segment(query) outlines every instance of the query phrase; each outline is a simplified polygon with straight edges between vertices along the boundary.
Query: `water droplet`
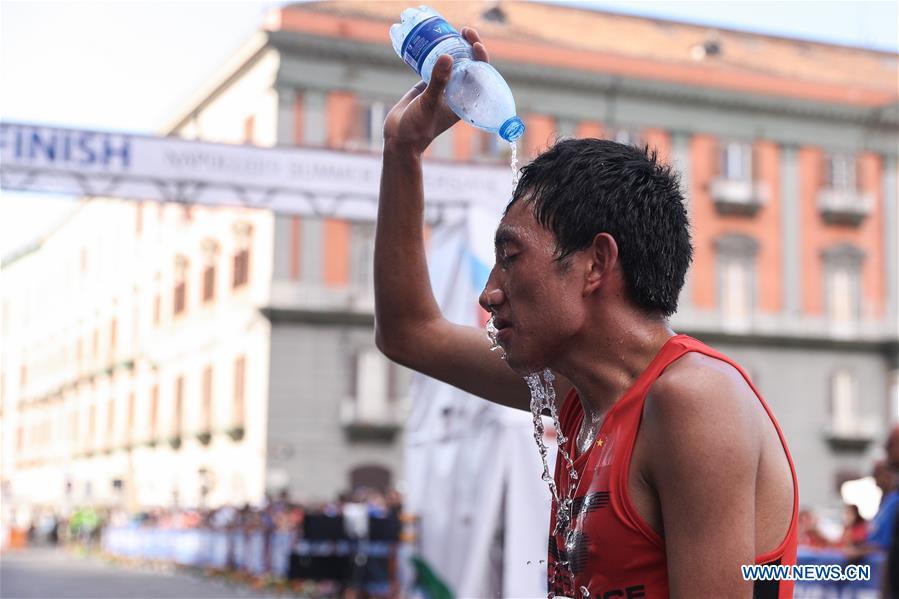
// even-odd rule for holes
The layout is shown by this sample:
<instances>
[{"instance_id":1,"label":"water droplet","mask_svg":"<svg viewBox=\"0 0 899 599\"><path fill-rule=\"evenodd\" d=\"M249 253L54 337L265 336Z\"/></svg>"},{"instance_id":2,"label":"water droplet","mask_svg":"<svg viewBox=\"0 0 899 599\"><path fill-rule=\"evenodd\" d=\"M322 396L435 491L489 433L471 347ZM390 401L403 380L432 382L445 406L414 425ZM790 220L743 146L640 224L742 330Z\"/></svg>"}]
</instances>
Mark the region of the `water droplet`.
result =
<instances>
[{"instance_id":1,"label":"water droplet","mask_svg":"<svg viewBox=\"0 0 899 599\"><path fill-rule=\"evenodd\" d=\"M490 351L500 351L502 359L505 360L506 358L505 352L499 344L497 338L498 330L495 325L495 317L492 315L485 326L488 339L491 343Z\"/></svg>"}]
</instances>

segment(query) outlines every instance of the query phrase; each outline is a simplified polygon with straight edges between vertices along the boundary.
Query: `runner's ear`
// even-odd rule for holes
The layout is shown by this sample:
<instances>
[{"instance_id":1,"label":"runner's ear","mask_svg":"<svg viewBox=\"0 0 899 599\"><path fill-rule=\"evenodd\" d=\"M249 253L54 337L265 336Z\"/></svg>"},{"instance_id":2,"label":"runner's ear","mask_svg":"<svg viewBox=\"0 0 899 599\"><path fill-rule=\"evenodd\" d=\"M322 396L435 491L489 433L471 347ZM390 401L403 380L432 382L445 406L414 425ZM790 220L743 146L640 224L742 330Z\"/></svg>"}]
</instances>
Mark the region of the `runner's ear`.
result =
<instances>
[{"instance_id":1,"label":"runner's ear","mask_svg":"<svg viewBox=\"0 0 899 599\"><path fill-rule=\"evenodd\" d=\"M618 248L617 243L613 237L607 233L600 233L595 236L592 243L585 250L587 259L586 264L584 296L588 295L596 291L603 283L607 281L618 261Z\"/></svg>"}]
</instances>

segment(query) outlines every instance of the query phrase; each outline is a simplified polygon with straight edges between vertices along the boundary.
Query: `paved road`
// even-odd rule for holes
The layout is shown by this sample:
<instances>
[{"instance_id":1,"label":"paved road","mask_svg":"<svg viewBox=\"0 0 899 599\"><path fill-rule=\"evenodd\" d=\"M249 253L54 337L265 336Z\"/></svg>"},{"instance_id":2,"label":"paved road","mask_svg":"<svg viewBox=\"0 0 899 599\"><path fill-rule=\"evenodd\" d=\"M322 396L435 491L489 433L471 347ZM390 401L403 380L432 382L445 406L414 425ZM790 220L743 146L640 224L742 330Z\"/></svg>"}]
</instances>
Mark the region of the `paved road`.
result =
<instances>
[{"instance_id":1,"label":"paved road","mask_svg":"<svg viewBox=\"0 0 899 599\"><path fill-rule=\"evenodd\" d=\"M247 588L227 585L223 581L207 579L181 572L162 572L111 565L97 558L79 557L60 549L35 548L19 551L4 551L0 559L0 598L5 599L150 599L267 599L275 595L257 593Z\"/></svg>"}]
</instances>

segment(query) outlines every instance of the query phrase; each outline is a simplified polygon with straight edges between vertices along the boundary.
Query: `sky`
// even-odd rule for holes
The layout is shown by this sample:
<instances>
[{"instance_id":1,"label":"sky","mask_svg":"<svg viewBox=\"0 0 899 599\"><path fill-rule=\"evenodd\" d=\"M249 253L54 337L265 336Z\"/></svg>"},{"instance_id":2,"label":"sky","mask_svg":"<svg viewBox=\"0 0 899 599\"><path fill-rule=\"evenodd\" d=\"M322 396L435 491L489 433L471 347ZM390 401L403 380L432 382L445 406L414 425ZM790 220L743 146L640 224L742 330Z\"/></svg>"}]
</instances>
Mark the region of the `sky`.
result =
<instances>
[{"instance_id":1,"label":"sky","mask_svg":"<svg viewBox=\"0 0 899 599\"><path fill-rule=\"evenodd\" d=\"M257 30L266 11L285 3L276 1L171 1L55 2L36 0L1 0L0 5L0 119L64 126L155 134L207 78ZM586 1L558 0L564 4L842 44L899 51L899 17L896 0L843 2L756 0L752 1ZM74 198L0 192L0 256L4 256L51 229L74 206Z\"/></svg>"}]
</instances>

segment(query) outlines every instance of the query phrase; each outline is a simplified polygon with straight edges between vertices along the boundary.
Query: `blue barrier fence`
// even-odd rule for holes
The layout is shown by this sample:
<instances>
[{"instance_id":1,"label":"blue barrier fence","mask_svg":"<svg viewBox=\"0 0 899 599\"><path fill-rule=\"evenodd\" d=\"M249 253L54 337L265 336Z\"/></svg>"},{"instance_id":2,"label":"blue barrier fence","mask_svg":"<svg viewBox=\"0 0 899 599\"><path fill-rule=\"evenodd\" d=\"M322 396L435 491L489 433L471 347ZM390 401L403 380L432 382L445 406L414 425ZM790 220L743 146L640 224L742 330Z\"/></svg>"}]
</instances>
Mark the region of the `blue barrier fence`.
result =
<instances>
[{"instance_id":1,"label":"blue barrier fence","mask_svg":"<svg viewBox=\"0 0 899 599\"><path fill-rule=\"evenodd\" d=\"M173 562L179 565L221 569L232 568L258 575L271 574L280 578L287 578L291 551L296 541L294 533L284 532L274 532L267 536L264 532L221 531L205 529L159 529L135 527L107 528L102 532L102 548L110 554L132 558Z\"/></svg>"},{"instance_id":2,"label":"blue barrier fence","mask_svg":"<svg viewBox=\"0 0 899 599\"><path fill-rule=\"evenodd\" d=\"M797 563L801 565L813 565L817 566L838 565L844 568L851 563L856 564L867 565L871 566L871 578L866 581L796 581L794 588L794 599L880 599L881 578L884 573L885 556L881 554L872 554L857 562L849 562L841 551L831 550L822 550L800 549L797 556Z\"/></svg>"},{"instance_id":3,"label":"blue barrier fence","mask_svg":"<svg viewBox=\"0 0 899 599\"><path fill-rule=\"evenodd\" d=\"M326 555L346 555L355 551L349 542L311 542L297 539L293 532L271 532L266 545L266 535L262 532L221 531L206 529L158 529L138 527L107 528L102 535L102 549L112 554L130 558L165 561L187 566L222 569L232 568L258 575L270 574L279 578L286 578L290 567L290 555L294 551L301 555L313 556ZM807 581L795 583L794 599L879 599L880 582L884 566L884 556L875 554L867 557L859 563L871 566L871 578L867 581ZM840 551L799 549L797 562L801 565L839 565L844 567L850 563ZM365 553L372 557L385 557L390 554L391 543L367 542L364 546Z\"/></svg>"},{"instance_id":4,"label":"blue barrier fence","mask_svg":"<svg viewBox=\"0 0 899 599\"><path fill-rule=\"evenodd\" d=\"M298 540L294 533L274 532L268 535L262 532L222 531L206 529L159 529L136 527L108 527L103 530L101 547L110 554L130 558L169 562L181 565L203 568L230 569L283 579L290 577L315 580L338 580L362 589L375 596L390 596L392 584L388 561L397 543L380 541L316 541ZM297 567L296 571L291 571L293 561ZM322 577L326 570L331 574ZM364 557L360 565L359 557Z\"/></svg>"}]
</instances>

